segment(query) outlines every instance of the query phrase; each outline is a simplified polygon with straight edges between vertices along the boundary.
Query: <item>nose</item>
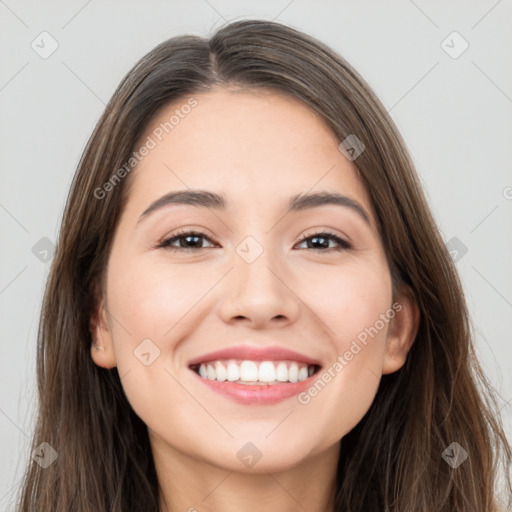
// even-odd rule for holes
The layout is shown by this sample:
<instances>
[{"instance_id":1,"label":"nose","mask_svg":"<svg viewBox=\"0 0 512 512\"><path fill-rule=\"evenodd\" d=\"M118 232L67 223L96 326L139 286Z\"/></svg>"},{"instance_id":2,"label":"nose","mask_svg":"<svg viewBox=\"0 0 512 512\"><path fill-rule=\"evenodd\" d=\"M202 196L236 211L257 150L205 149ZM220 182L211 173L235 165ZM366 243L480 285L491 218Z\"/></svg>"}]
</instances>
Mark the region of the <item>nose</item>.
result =
<instances>
[{"instance_id":1,"label":"nose","mask_svg":"<svg viewBox=\"0 0 512 512\"><path fill-rule=\"evenodd\" d=\"M255 329L281 328L294 322L298 318L301 300L293 290L290 274L282 265L277 265L277 259L266 250L254 261L249 263L234 253L233 268L224 284L220 314L224 322L232 324L244 324L248 327Z\"/></svg>"}]
</instances>

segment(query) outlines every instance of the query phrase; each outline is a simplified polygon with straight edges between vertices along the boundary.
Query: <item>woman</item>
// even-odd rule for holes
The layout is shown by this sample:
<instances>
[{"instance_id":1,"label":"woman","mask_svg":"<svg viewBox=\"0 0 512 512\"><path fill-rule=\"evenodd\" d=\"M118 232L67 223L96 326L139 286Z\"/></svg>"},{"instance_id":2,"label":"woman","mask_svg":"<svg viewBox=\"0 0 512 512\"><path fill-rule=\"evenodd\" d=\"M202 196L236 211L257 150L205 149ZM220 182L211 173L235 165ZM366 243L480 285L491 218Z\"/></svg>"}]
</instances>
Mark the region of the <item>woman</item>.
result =
<instances>
[{"instance_id":1,"label":"woman","mask_svg":"<svg viewBox=\"0 0 512 512\"><path fill-rule=\"evenodd\" d=\"M86 148L73 181L46 290L39 332L38 373L40 405L33 445L34 455L20 495L20 510L169 511L293 510L327 511L497 511L503 504L495 489L502 455L509 492L511 452L499 418L493 392L475 357L465 302L457 273L435 225L402 139L385 109L360 76L338 55L315 39L282 24L247 19L226 25L207 40L194 36L177 37L162 43L137 63L115 91Z\"/></svg>"}]
</instances>

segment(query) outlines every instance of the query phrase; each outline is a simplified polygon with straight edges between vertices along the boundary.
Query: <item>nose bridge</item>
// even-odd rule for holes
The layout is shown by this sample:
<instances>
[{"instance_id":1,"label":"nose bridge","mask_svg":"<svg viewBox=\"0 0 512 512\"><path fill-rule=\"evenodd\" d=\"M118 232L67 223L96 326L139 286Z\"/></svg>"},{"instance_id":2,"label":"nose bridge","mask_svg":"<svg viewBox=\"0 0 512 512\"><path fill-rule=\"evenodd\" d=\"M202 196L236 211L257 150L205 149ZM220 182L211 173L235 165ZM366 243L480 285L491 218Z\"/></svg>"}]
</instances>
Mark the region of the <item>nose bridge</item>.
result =
<instances>
[{"instance_id":1,"label":"nose bridge","mask_svg":"<svg viewBox=\"0 0 512 512\"><path fill-rule=\"evenodd\" d=\"M253 298L253 300L257 300L260 295L268 301L270 296L281 295L284 290L281 290L282 284L276 276L276 269L280 266L278 262L278 257L275 251L268 245L270 237L266 239L267 245L263 246L264 241L260 242L252 236L247 236L236 248L236 257L233 263L236 274L240 274L241 283L242 285L238 291L239 295L245 291L249 292Z\"/></svg>"},{"instance_id":2,"label":"nose bridge","mask_svg":"<svg viewBox=\"0 0 512 512\"><path fill-rule=\"evenodd\" d=\"M261 242L252 236L247 236L235 249L233 256L233 269L231 273L231 279L227 285L230 289L225 296L222 308L222 313L226 321L241 316L259 324L267 322L275 318L291 320L295 318L298 308L295 296L285 284L286 276L286 271L280 263L279 257L274 249L264 245L263 239ZM270 243L271 237L265 237L266 243Z\"/></svg>"}]
</instances>

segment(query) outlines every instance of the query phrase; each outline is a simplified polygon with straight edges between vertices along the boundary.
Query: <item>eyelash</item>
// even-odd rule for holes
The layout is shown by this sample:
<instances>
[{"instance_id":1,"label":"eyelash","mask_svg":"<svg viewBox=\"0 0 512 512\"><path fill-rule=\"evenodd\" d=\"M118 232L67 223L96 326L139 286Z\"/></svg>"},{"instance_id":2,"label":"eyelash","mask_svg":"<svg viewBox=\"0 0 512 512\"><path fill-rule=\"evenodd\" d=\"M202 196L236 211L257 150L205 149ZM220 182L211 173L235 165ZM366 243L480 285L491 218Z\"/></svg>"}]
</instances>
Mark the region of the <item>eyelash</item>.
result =
<instances>
[{"instance_id":1,"label":"eyelash","mask_svg":"<svg viewBox=\"0 0 512 512\"><path fill-rule=\"evenodd\" d=\"M211 242L212 241L206 234L194 231L183 230L166 239L162 240L155 248L163 248L172 251L194 251L204 249L207 247L201 247L197 248L191 247L174 247L169 244L187 236L196 236L203 237ZM348 242L335 234L327 231L323 231L311 235L307 235L297 242L299 244L316 237L326 238L327 239L332 240L339 244L339 247L322 249L324 248L312 248L311 250L321 251L324 252L349 250L353 246Z\"/></svg>"}]
</instances>

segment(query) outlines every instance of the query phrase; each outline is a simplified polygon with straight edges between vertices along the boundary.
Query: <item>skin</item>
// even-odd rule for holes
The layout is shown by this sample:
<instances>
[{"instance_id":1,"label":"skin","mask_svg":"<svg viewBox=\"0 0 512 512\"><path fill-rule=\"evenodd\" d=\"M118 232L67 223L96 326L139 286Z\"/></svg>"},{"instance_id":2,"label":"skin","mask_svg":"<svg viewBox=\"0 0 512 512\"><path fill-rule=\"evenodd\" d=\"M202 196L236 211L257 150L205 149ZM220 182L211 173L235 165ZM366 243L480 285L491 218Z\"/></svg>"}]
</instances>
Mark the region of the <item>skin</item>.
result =
<instances>
[{"instance_id":1,"label":"skin","mask_svg":"<svg viewBox=\"0 0 512 512\"><path fill-rule=\"evenodd\" d=\"M95 341L105 349L90 351L95 364L105 368L117 366L129 403L147 425L161 490L161 511L295 511L301 507L309 511L332 511L340 439L362 419L375 397L382 374L396 372L404 363L418 328L418 308L405 292L393 298L390 273L375 222L373 207L353 165L338 149L339 141L314 111L296 100L278 93L241 89L218 89L194 95L199 104L144 158L130 176L133 181L127 203L116 230L103 289L91 326ZM354 338L391 308L395 300L403 307L308 404L300 404L295 396L273 405L243 405L211 391L187 367L193 357L244 343L257 346L281 345L320 360L324 371L349 349ZM224 194L229 206L225 212L188 205L172 205L154 212L137 224L140 215L151 203L168 192L193 188ZM356 200L370 216L370 226L351 208L329 205L283 215L290 195L332 190ZM184 227L207 234L195 244L204 248L173 251L155 246ZM300 241L326 228L352 244L352 249L334 250L339 244L332 240L327 249ZM148 367L134 356L134 350L147 337L160 349L160 354ZM249 264L235 250L248 235L257 240L264 252ZM251 469L240 461L236 453L249 441L263 454ZM146 130L143 140L187 100L167 106Z\"/></svg>"}]
</instances>

